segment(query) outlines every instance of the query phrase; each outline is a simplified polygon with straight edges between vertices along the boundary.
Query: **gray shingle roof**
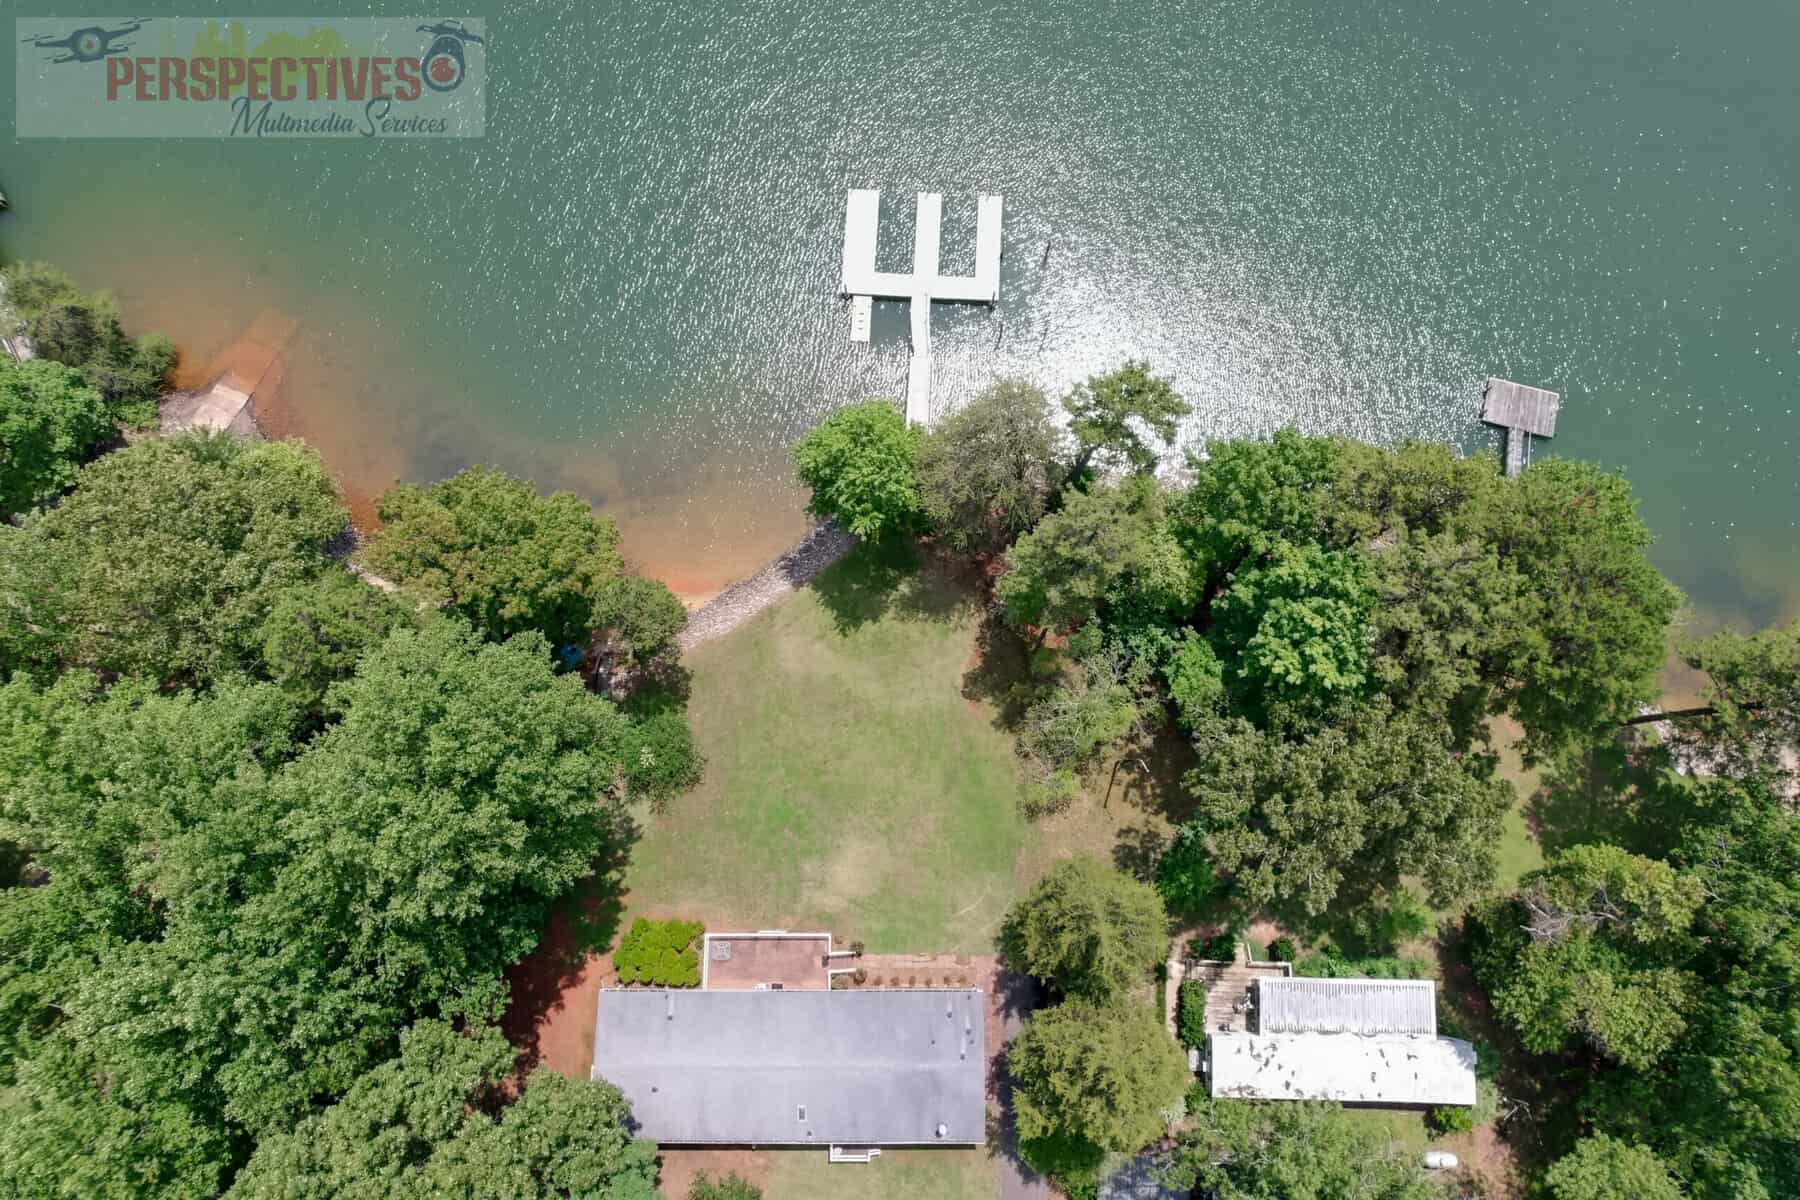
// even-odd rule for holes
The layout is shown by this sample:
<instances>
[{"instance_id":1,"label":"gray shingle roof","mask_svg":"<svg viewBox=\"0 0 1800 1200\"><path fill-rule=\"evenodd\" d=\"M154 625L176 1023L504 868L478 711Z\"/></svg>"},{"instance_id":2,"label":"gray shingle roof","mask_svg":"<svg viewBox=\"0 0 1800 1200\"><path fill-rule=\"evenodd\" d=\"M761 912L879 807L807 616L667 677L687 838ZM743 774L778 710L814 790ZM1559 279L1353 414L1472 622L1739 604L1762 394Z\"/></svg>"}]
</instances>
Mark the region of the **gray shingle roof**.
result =
<instances>
[{"instance_id":1,"label":"gray shingle roof","mask_svg":"<svg viewBox=\"0 0 1800 1200\"><path fill-rule=\"evenodd\" d=\"M1306 1033L1352 1033L1370 1035L1394 1034L1436 1036L1435 987L1433 981L1301 978L1268 978L1257 981L1257 1031L1263 1034Z\"/></svg>"},{"instance_id":2,"label":"gray shingle roof","mask_svg":"<svg viewBox=\"0 0 1800 1200\"><path fill-rule=\"evenodd\" d=\"M606 989L599 992L593 1074L618 1086L630 1100L639 1135L666 1144L830 1145L979 1144L985 1140L984 998L978 990L834 991L669 991L658 989Z\"/></svg>"}]
</instances>

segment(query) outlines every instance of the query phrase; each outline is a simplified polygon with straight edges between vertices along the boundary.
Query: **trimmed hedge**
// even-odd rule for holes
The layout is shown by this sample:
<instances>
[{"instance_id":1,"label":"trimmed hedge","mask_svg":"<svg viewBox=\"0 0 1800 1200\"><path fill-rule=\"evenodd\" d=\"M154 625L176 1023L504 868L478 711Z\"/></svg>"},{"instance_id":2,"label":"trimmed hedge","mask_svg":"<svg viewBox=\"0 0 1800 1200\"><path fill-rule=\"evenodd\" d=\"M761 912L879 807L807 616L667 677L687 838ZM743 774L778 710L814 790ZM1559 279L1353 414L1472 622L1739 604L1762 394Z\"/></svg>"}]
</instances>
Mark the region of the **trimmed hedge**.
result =
<instances>
[{"instance_id":1,"label":"trimmed hedge","mask_svg":"<svg viewBox=\"0 0 1800 1200\"><path fill-rule=\"evenodd\" d=\"M1180 984L1177 996L1177 1026L1178 1038L1183 1046L1204 1047L1207 1032L1204 1021L1206 990L1204 983L1198 979L1187 979Z\"/></svg>"},{"instance_id":2,"label":"trimmed hedge","mask_svg":"<svg viewBox=\"0 0 1800 1200\"><path fill-rule=\"evenodd\" d=\"M613 956L614 970L620 982L675 987L697 987L701 980L701 965L696 944L705 930L701 923L678 920L654 921L641 918L633 922Z\"/></svg>"}]
</instances>

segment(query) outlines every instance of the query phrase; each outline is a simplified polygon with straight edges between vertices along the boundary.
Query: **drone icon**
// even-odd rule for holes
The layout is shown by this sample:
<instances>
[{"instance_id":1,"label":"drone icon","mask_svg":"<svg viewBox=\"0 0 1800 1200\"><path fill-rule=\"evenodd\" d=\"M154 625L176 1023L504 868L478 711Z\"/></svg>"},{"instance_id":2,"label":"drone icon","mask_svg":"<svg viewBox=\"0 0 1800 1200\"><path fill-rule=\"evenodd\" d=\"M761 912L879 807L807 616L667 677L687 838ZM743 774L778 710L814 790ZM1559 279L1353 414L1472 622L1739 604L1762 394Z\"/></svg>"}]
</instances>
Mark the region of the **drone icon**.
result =
<instances>
[{"instance_id":1,"label":"drone icon","mask_svg":"<svg viewBox=\"0 0 1800 1200\"><path fill-rule=\"evenodd\" d=\"M141 29L149 18L135 18L126 28L110 30L94 27L81 28L62 38L39 35L20 40L39 49L68 51L64 56L50 58L52 63L93 62L130 51L129 43L114 44L114 40L122 38Z\"/></svg>"}]
</instances>

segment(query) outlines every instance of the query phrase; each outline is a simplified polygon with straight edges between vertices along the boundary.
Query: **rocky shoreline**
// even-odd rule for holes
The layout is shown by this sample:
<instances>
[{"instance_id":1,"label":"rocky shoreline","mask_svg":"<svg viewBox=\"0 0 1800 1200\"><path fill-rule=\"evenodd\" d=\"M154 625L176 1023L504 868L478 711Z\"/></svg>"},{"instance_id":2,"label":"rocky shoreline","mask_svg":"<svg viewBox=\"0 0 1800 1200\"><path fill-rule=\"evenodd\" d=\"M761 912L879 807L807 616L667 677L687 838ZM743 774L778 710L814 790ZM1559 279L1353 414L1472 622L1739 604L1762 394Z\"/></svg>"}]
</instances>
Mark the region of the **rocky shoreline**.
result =
<instances>
[{"instance_id":1,"label":"rocky shoreline","mask_svg":"<svg viewBox=\"0 0 1800 1200\"><path fill-rule=\"evenodd\" d=\"M732 631L809 582L844 557L858 544L858 539L829 522L816 526L800 543L754 575L731 585L691 615L677 642L684 653Z\"/></svg>"}]
</instances>

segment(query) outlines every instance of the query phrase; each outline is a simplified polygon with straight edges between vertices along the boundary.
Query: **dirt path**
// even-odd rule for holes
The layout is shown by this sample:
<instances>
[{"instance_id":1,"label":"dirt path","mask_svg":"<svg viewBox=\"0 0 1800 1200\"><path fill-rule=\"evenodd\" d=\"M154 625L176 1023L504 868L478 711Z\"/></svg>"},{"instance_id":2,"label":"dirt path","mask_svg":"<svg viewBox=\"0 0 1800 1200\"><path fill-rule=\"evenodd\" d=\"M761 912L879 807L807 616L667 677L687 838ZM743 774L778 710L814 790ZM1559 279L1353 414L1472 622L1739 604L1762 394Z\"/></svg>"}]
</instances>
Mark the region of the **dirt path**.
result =
<instances>
[{"instance_id":1,"label":"dirt path","mask_svg":"<svg viewBox=\"0 0 1800 1200\"><path fill-rule=\"evenodd\" d=\"M847 555L857 544L857 539L829 522L818 526L794 548L755 575L730 586L691 615L677 642L683 652L690 652L699 645L729 633L807 583Z\"/></svg>"}]
</instances>

